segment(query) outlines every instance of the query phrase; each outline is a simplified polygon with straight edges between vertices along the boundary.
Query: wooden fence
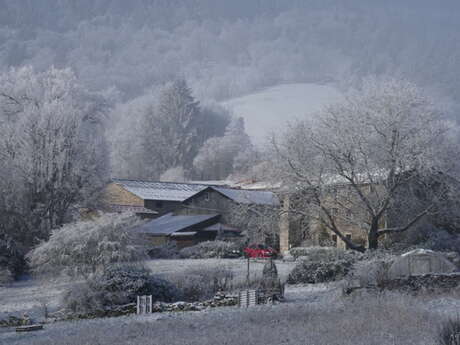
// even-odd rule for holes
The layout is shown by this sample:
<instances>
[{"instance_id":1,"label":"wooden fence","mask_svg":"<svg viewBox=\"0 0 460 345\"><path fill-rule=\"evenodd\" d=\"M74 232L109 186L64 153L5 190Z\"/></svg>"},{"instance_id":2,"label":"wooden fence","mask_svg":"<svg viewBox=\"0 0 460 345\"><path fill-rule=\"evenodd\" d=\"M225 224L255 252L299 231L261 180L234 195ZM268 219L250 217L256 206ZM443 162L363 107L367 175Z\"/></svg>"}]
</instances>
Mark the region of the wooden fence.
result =
<instances>
[{"instance_id":1,"label":"wooden fence","mask_svg":"<svg viewBox=\"0 0 460 345\"><path fill-rule=\"evenodd\" d=\"M258 304L258 291L256 290L244 290L239 292L238 301L239 306L242 307L247 307L254 306Z\"/></svg>"},{"instance_id":2,"label":"wooden fence","mask_svg":"<svg viewBox=\"0 0 460 345\"><path fill-rule=\"evenodd\" d=\"M152 313L152 295L147 295L149 296L137 296L137 314L148 314Z\"/></svg>"}]
</instances>

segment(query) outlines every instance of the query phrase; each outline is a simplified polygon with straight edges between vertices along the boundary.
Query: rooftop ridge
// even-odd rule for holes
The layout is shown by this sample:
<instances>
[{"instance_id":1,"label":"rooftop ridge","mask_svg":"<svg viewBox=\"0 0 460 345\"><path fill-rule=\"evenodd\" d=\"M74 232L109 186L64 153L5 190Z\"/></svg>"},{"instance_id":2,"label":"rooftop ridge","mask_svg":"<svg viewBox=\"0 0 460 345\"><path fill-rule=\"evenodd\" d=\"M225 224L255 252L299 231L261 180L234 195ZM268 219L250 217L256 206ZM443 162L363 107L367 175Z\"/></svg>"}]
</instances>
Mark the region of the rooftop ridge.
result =
<instances>
[{"instance_id":1,"label":"rooftop ridge","mask_svg":"<svg viewBox=\"0 0 460 345\"><path fill-rule=\"evenodd\" d=\"M199 183L194 181L188 182L178 182L168 181L148 180L137 179L117 178L115 177L110 179L114 182L121 181L139 182L150 183L172 184L192 185L199 186L204 186L221 187L226 186L226 188L232 188L227 185L209 184L203 183Z\"/></svg>"}]
</instances>

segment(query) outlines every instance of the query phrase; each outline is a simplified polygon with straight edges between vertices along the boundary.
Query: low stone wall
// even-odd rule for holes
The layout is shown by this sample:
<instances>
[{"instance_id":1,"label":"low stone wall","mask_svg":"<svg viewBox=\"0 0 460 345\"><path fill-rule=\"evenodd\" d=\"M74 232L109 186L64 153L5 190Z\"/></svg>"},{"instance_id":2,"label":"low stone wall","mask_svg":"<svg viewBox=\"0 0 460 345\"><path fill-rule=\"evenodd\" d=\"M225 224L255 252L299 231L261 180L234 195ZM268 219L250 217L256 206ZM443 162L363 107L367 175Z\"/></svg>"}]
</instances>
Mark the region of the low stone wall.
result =
<instances>
[{"instance_id":1,"label":"low stone wall","mask_svg":"<svg viewBox=\"0 0 460 345\"><path fill-rule=\"evenodd\" d=\"M173 303L157 302L152 305L152 312L172 312L195 311L203 310L207 308L211 308L229 306L234 306L238 304L238 297L233 295L217 294L214 298L210 300L198 302L177 302ZM136 313L136 303L132 303L121 306L118 306L101 310L99 310L89 314L72 314L61 311L56 312L51 314L47 322L53 322L61 320L86 319L108 317L112 317L132 314Z\"/></svg>"},{"instance_id":2,"label":"low stone wall","mask_svg":"<svg viewBox=\"0 0 460 345\"><path fill-rule=\"evenodd\" d=\"M216 296L214 299L206 301L200 302L186 302L166 303L158 302L153 304L152 311L155 312L168 312L191 311L198 311L203 310L207 308L211 308L229 306L234 306L238 304L238 300L237 296Z\"/></svg>"},{"instance_id":3,"label":"low stone wall","mask_svg":"<svg viewBox=\"0 0 460 345\"><path fill-rule=\"evenodd\" d=\"M388 279L380 282L379 285L370 285L364 286L357 280L347 281L343 287L343 291L344 295L349 295L355 292L366 290L369 291L382 291L386 290L393 291L399 291L411 293L416 293L422 291L430 291L435 292L452 291L452 289L460 288L460 272L455 273L443 274L432 274L411 276L395 279Z\"/></svg>"},{"instance_id":4,"label":"low stone wall","mask_svg":"<svg viewBox=\"0 0 460 345\"><path fill-rule=\"evenodd\" d=\"M432 274L412 276L396 279L390 280L383 282L381 288L387 290L397 290L411 292L417 292L421 290L450 290L456 288L460 286L460 273L452 273L448 274Z\"/></svg>"}]
</instances>

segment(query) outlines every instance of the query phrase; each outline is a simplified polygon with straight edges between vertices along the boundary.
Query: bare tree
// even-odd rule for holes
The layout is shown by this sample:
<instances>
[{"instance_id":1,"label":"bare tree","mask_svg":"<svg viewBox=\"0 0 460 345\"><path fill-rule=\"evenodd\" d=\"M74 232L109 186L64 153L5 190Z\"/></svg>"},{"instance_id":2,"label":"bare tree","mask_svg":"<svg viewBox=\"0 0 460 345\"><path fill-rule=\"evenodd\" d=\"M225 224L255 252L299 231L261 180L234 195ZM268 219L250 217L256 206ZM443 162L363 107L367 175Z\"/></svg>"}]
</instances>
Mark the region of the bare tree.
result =
<instances>
[{"instance_id":1,"label":"bare tree","mask_svg":"<svg viewBox=\"0 0 460 345\"><path fill-rule=\"evenodd\" d=\"M275 247L278 242L280 217L282 210L276 206L261 205L240 203L238 204L233 204L228 211L228 219L231 224L240 228L246 231L247 240L252 243L267 243Z\"/></svg>"},{"instance_id":2,"label":"bare tree","mask_svg":"<svg viewBox=\"0 0 460 345\"><path fill-rule=\"evenodd\" d=\"M410 83L393 79L380 80L368 79L363 84L361 89L353 93L342 103L329 106L317 115L316 119L311 121L301 121L292 126L283 138L274 142L277 151L283 178L290 182L291 190L305 202L296 203L296 211L315 215L319 223L334 233L352 249L363 251L365 246L353 242L344 235L343 224L352 224L366 231L369 248L374 249L378 247L378 239L385 234L403 232L412 227L423 217L436 209L436 203L446 190L442 187L433 188L434 178L450 172L444 158L448 148L447 133L449 129L441 115L417 87ZM413 183L430 180L431 184L424 187L432 192L420 208L405 221L388 226L387 214L398 201L402 191L409 192ZM410 203L414 198L405 198Z\"/></svg>"}]
</instances>

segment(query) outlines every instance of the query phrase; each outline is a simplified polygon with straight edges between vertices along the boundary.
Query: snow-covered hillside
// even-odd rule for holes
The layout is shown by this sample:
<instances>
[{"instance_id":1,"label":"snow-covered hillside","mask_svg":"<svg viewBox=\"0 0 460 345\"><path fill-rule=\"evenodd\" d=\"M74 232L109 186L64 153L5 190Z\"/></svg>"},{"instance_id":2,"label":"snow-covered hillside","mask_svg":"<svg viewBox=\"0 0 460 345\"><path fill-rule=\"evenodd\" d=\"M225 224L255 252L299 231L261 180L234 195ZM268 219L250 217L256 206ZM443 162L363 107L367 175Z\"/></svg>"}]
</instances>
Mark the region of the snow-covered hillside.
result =
<instances>
[{"instance_id":1,"label":"snow-covered hillside","mask_svg":"<svg viewBox=\"0 0 460 345\"><path fill-rule=\"evenodd\" d=\"M269 133L273 131L277 132L286 126L288 122L308 115L318 110L325 105L336 102L342 98L341 93L332 84L326 85L307 83L298 83L294 84L284 84L268 88L261 91L226 101L222 103L225 107L233 112L235 116L242 116L245 120L246 130L256 144L261 144Z\"/></svg>"}]
</instances>

